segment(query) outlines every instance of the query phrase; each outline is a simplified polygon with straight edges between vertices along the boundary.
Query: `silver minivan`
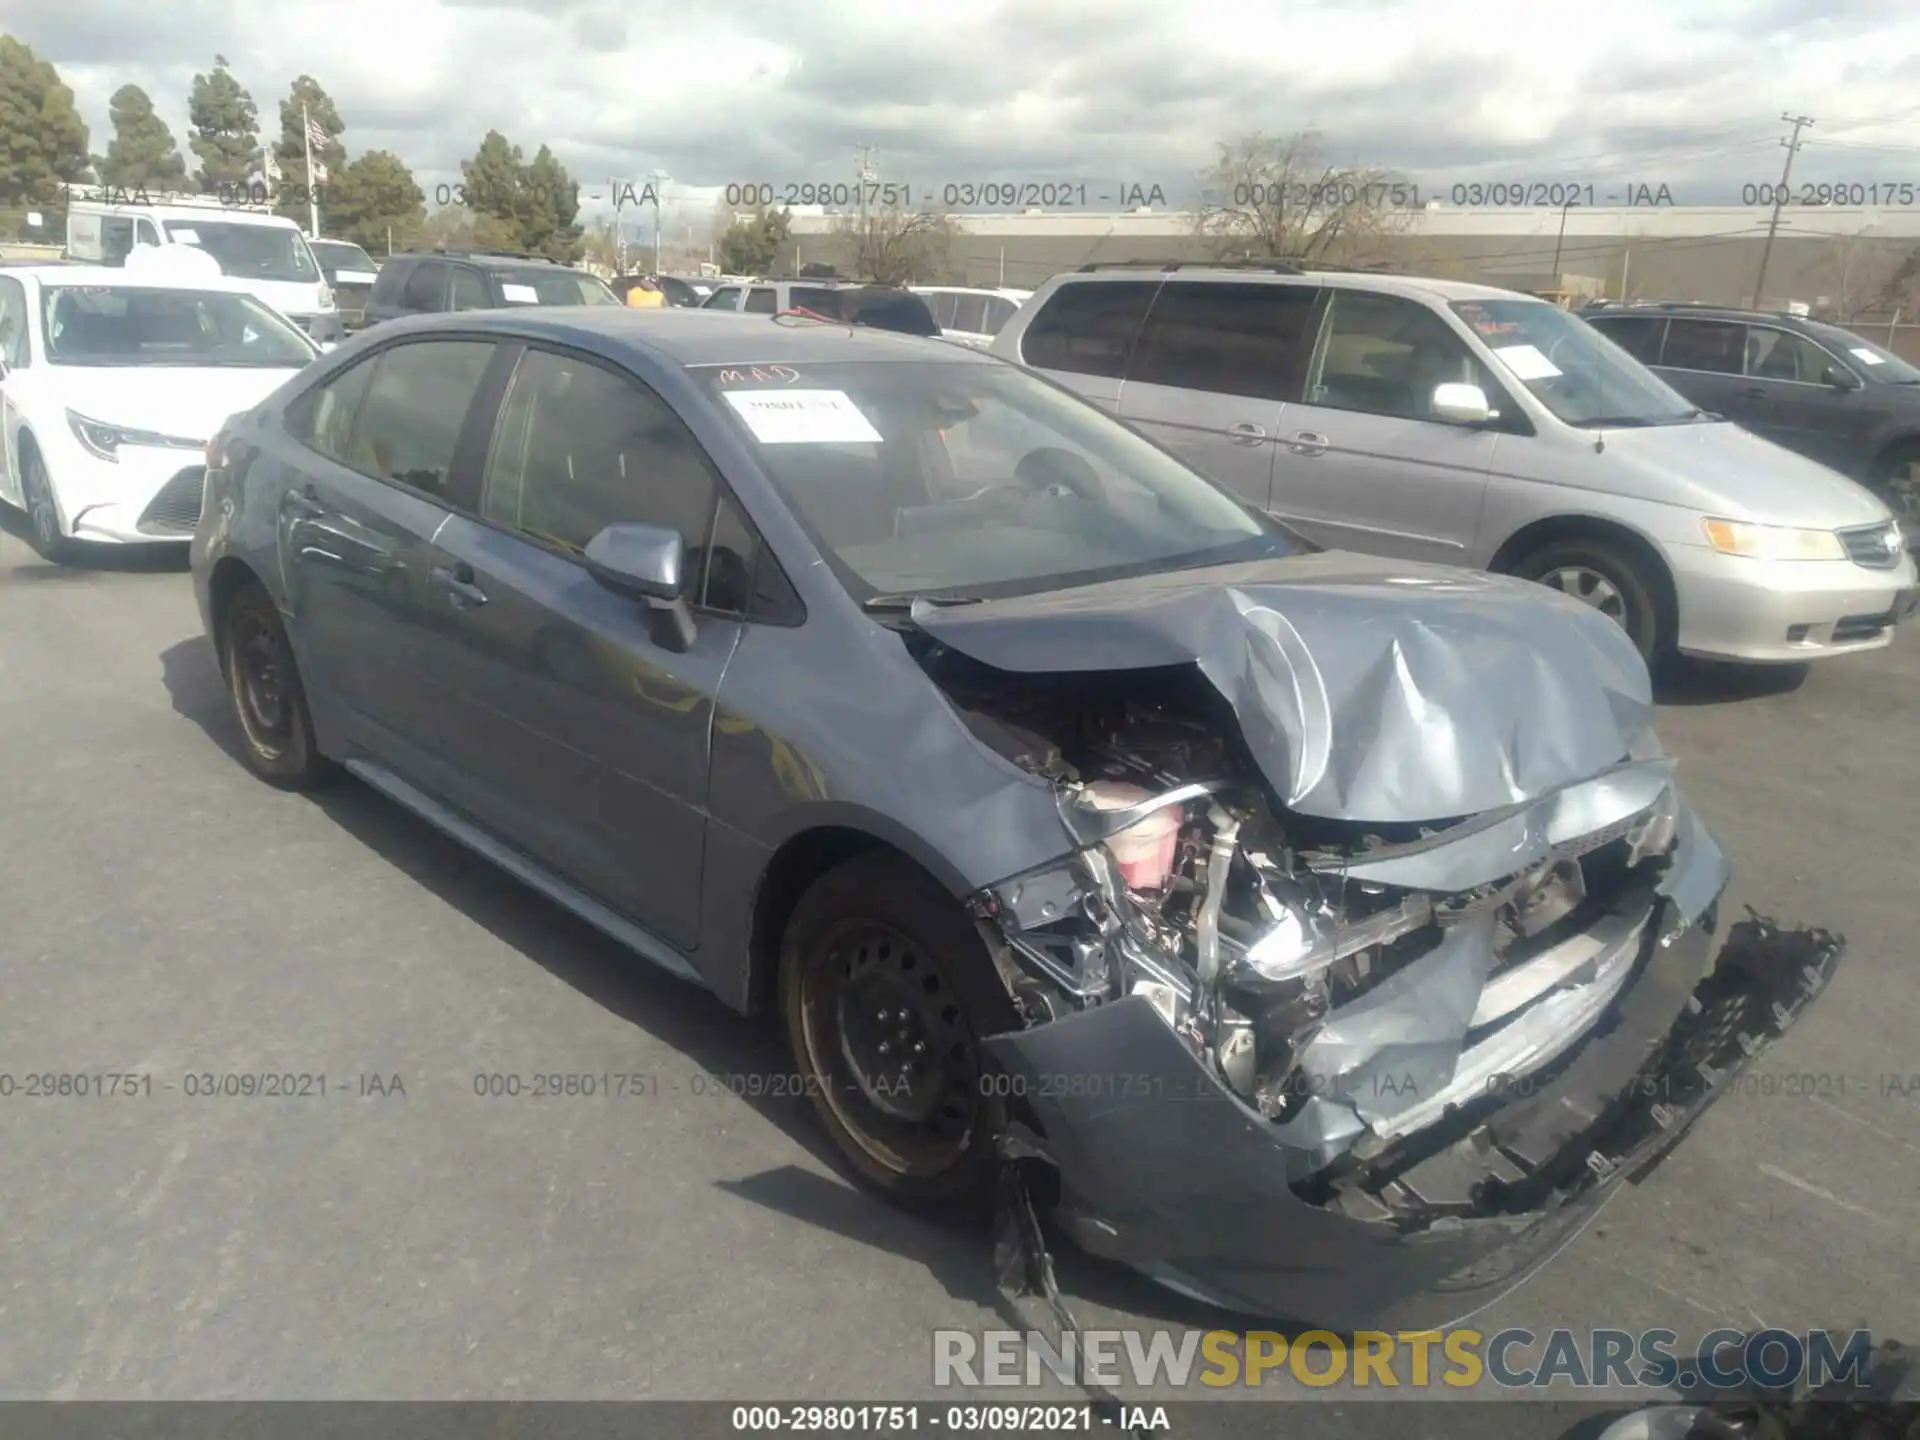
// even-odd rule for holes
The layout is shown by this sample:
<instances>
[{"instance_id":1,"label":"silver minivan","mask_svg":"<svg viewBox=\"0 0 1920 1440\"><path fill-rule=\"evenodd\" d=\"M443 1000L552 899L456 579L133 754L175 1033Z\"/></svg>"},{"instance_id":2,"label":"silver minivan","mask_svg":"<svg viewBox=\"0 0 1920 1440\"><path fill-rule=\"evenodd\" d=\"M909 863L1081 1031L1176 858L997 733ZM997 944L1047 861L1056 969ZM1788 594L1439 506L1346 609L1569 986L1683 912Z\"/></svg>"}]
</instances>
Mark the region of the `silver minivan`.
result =
<instances>
[{"instance_id":1,"label":"silver minivan","mask_svg":"<svg viewBox=\"0 0 1920 1440\"><path fill-rule=\"evenodd\" d=\"M1324 546L1485 568L1543 582L1593 604L1621 624L1648 658L1667 651L1750 662L1793 662L1882 647L1920 601L1914 565L1888 507L1855 482L1698 409L1578 317L1531 296L1465 283L1372 274L1175 265L1085 269L1049 279L994 340L991 352L1038 369L1139 428L1204 473Z\"/></svg>"}]
</instances>

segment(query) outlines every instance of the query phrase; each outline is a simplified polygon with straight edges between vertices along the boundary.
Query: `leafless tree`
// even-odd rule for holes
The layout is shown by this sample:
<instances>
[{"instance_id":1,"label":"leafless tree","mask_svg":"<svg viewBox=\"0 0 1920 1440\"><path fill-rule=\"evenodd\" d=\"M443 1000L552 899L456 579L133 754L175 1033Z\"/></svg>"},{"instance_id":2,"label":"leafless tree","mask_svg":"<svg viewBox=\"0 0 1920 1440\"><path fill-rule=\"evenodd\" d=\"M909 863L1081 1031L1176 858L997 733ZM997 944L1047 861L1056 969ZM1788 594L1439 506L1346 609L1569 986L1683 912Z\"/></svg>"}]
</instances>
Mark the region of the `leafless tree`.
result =
<instances>
[{"instance_id":1,"label":"leafless tree","mask_svg":"<svg viewBox=\"0 0 1920 1440\"><path fill-rule=\"evenodd\" d=\"M1373 167L1343 168L1326 163L1323 136L1310 130L1279 138L1257 133L1220 145L1216 163L1201 175L1201 197L1195 212L1195 232L1216 259L1303 259L1334 263L1365 263L1385 258L1384 238L1410 230L1417 210L1418 190L1403 174Z\"/></svg>"},{"instance_id":2,"label":"leafless tree","mask_svg":"<svg viewBox=\"0 0 1920 1440\"><path fill-rule=\"evenodd\" d=\"M839 215L830 228L840 270L857 278L879 284L899 285L929 278L944 267L960 228L951 216L939 211L909 210L896 205Z\"/></svg>"},{"instance_id":3,"label":"leafless tree","mask_svg":"<svg viewBox=\"0 0 1920 1440\"><path fill-rule=\"evenodd\" d=\"M1890 250L1883 240L1862 232L1832 236L1818 269L1819 283L1828 292L1827 314L1843 325L1864 315L1881 313L1899 306L1911 283L1901 281L1902 257ZM1905 296L1910 309L1911 296Z\"/></svg>"}]
</instances>

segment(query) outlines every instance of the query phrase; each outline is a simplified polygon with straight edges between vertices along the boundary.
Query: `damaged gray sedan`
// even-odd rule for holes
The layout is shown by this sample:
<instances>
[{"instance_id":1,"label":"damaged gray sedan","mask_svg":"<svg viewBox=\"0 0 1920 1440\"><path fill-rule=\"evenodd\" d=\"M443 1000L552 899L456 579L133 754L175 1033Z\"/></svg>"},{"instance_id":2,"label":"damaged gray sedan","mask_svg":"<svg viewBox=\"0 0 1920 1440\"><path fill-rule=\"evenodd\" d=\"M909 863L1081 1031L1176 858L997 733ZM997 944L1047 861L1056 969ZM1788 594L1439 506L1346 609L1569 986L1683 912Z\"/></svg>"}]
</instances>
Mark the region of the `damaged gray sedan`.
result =
<instances>
[{"instance_id":1,"label":"damaged gray sedan","mask_svg":"<svg viewBox=\"0 0 1920 1440\"><path fill-rule=\"evenodd\" d=\"M944 1207L1002 1204L1031 1242L1035 1196L1081 1244L1212 1304L1349 1328L1457 1319L1514 1286L1566 1243L1620 1181L1656 1163L1731 1076L1795 1019L1838 963L1837 938L1744 921L1715 953L1716 910L1730 867L1654 742L1647 671L1625 634L1592 608L1514 580L1317 551L1096 408L989 356L815 321L650 312L485 312L386 325L321 361L215 441L193 557L196 586L253 770L291 788L346 768L645 955L744 1011L780 1008L803 1087L855 1173L900 1200Z\"/></svg>"}]
</instances>

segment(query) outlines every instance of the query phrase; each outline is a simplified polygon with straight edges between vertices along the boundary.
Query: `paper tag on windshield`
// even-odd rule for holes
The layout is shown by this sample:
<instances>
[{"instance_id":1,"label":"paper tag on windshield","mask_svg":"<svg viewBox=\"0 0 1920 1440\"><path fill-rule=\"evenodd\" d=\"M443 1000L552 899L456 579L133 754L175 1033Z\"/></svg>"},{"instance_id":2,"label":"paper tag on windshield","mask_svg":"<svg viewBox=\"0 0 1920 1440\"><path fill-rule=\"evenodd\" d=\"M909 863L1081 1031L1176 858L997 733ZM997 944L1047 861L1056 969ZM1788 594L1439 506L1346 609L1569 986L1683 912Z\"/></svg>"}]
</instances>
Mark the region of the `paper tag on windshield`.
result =
<instances>
[{"instance_id":1,"label":"paper tag on windshield","mask_svg":"<svg viewBox=\"0 0 1920 1440\"><path fill-rule=\"evenodd\" d=\"M1560 376L1563 372L1535 347L1530 345L1495 347L1492 352L1521 380L1547 379Z\"/></svg>"},{"instance_id":2,"label":"paper tag on windshield","mask_svg":"<svg viewBox=\"0 0 1920 1440\"><path fill-rule=\"evenodd\" d=\"M538 293L534 287L520 284L504 283L502 287L503 298L509 302L516 303L539 304Z\"/></svg>"},{"instance_id":3,"label":"paper tag on windshield","mask_svg":"<svg viewBox=\"0 0 1920 1440\"><path fill-rule=\"evenodd\" d=\"M1863 348L1855 347L1850 349L1849 353L1864 364L1875 365L1884 363L1883 357Z\"/></svg>"},{"instance_id":4,"label":"paper tag on windshield","mask_svg":"<svg viewBox=\"0 0 1920 1440\"><path fill-rule=\"evenodd\" d=\"M757 440L764 444L880 443L883 439L845 392L829 390L787 390L783 391L723 391L725 399L743 419Z\"/></svg>"},{"instance_id":5,"label":"paper tag on windshield","mask_svg":"<svg viewBox=\"0 0 1920 1440\"><path fill-rule=\"evenodd\" d=\"M171 240L175 243L195 245L200 244L200 238L196 230L182 227L170 227L168 233Z\"/></svg>"}]
</instances>

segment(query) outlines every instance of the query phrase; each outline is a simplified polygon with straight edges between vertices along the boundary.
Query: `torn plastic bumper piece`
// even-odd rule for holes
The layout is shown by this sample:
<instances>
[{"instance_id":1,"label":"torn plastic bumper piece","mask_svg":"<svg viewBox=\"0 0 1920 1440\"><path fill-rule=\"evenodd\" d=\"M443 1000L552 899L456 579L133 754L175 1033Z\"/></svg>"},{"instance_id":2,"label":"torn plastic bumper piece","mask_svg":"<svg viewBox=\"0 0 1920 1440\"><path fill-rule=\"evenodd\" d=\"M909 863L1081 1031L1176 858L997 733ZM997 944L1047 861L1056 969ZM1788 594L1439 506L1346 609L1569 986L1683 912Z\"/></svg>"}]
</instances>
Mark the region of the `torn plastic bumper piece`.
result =
<instances>
[{"instance_id":1,"label":"torn plastic bumper piece","mask_svg":"<svg viewBox=\"0 0 1920 1440\"><path fill-rule=\"evenodd\" d=\"M1345 1329L1430 1327L1460 1320L1520 1285L1582 1231L1624 1178L1640 1179L1658 1163L1730 1080L1794 1022L1835 971L1845 942L1825 930L1784 930L1757 916L1734 926L1710 971L1712 917L1688 925L1679 897L1667 888L1630 974L1572 1049L1520 1086L1481 1096L1361 1161L1302 1182L1303 1164L1276 1126L1228 1092L1145 998L1134 996L986 1041L993 1059L1017 1079L1061 1184L1057 1219L1086 1250L1129 1264L1177 1291L1230 1310Z\"/></svg>"}]
</instances>

